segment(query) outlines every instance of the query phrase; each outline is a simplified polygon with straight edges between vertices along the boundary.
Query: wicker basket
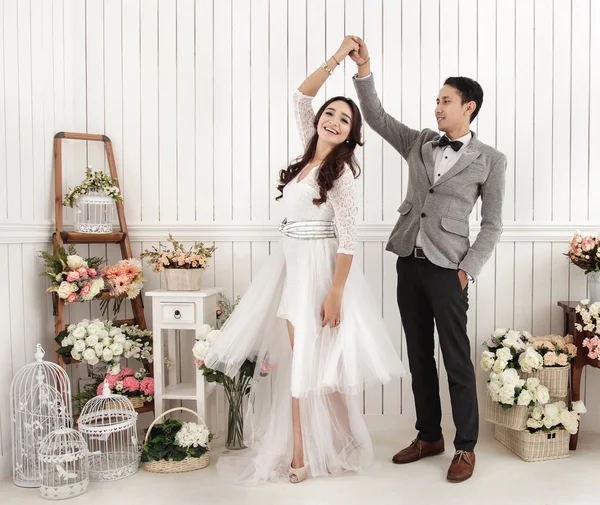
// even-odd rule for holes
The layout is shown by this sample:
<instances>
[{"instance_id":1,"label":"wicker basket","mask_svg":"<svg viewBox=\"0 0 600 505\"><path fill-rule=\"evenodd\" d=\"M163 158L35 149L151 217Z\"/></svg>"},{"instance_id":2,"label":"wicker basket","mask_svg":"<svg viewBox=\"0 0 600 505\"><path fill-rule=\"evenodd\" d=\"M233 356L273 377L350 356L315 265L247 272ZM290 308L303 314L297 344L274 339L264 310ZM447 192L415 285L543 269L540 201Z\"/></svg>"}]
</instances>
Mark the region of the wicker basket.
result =
<instances>
[{"instance_id":1,"label":"wicker basket","mask_svg":"<svg viewBox=\"0 0 600 505\"><path fill-rule=\"evenodd\" d=\"M489 394L486 397L486 406L485 419L490 422L498 426L502 426L508 428L521 431L526 429L526 423L529 416L530 409L527 407L517 405L513 405L510 409L504 410L499 403L493 401Z\"/></svg>"},{"instance_id":2,"label":"wicker basket","mask_svg":"<svg viewBox=\"0 0 600 505\"><path fill-rule=\"evenodd\" d=\"M528 373L519 370L519 376L525 380L532 377L537 377L540 381L540 383L548 388L551 397L563 398L567 396L569 383L570 372L571 366L569 365L562 367L550 367Z\"/></svg>"},{"instance_id":3,"label":"wicker basket","mask_svg":"<svg viewBox=\"0 0 600 505\"><path fill-rule=\"evenodd\" d=\"M564 458L569 457L569 447L570 435L565 429L558 429L548 433L541 431L532 434L528 431L517 431L509 429L505 427L496 425L494 435L495 439L525 461L532 462Z\"/></svg>"},{"instance_id":4,"label":"wicker basket","mask_svg":"<svg viewBox=\"0 0 600 505\"><path fill-rule=\"evenodd\" d=\"M154 473L178 473L198 470L206 467L209 463L209 456L208 451L203 456L196 458L187 457L180 461L165 460L146 462L143 463L143 467L146 471ZM145 438L146 443L152 428L159 420L167 414L179 410L186 411L196 416L200 422L204 424L204 420L195 412L184 407L177 407L166 411L157 417L152 423L148 429Z\"/></svg>"}]
</instances>

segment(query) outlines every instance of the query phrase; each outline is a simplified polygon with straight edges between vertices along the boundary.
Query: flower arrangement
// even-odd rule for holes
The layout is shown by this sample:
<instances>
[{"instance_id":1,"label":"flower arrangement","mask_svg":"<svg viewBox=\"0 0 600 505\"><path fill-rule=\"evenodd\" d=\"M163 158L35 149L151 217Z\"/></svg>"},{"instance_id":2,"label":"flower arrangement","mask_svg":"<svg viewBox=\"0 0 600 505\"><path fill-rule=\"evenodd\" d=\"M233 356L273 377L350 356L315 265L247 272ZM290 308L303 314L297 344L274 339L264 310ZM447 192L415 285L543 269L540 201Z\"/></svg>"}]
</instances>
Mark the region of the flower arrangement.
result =
<instances>
[{"instance_id":1,"label":"flower arrangement","mask_svg":"<svg viewBox=\"0 0 600 505\"><path fill-rule=\"evenodd\" d=\"M600 360L600 302L597 302L590 304L590 300L584 299L580 303L576 308L576 312L581 316L583 324L576 323L575 326L580 331L586 331L591 333L594 335L583 339L582 346L588 349L588 357L591 359L596 359Z\"/></svg>"},{"instance_id":2,"label":"flower arrangement","mask_svg":"<svg viewBox=\"0 0 600 505\"><path fill-rule=\"evenodd\" d=\"M528 407L533 407L537 403L544 405L550 400L549 389L541 384L538 378L521 379L516 369L512 368L508 368L500 373L491 372L488 381L487 389L493 401L499 403L504 410L510 409L513 405L518 405Z\"/></svg>"},{"instance_id":3,"label":"flower arrangement","mask_svg":"<svg viewBox=\"0 0 600 505\"><path fill-rule=\"evenodd\" d=\"M588 357L591 359L596 359L600 360L600 339L597 335L591 338L591 339L586 337L582 342L582 346L588 348Z\"/></svg>"},{"instance_id":4,"label":"flower arrangement","mask_svg":"<svg viewBox=\"0 0 600 505\"><path fill-rule=\"evenodd\" d=\"M101 396L103 392L104 380L105 379L108 383L109 388L112 394L119 394L130 397L135 397L139 396L145 402L151 402L154 396L154 380L145 368L140 368L135 374L131 368L124 367L120 369L118 374L107 374L106 376L97 386L96 392L97 396Z\"/></svg>"},{"instance_id":5,"label":"flower arrangement","mask_svg":"<svg viewBox=\"0 0 600 505\"><path fill-rule=\"evenodd\" d=\"M525 340L531 336L528 332L521 332L514 330L501 328L494 331L489 339L483 345L488 349L482 353L481 364L482 369L488 372L492 371L497 374L501 373L506 369L521 369L525 372L529 372L543 368L543 357L528 345Z\"/></svg>"},{"instance_id":6,"label":"flower arrangement","mask_svg":"<svg viewBox=\"0 0 600 505\"><path fill-rule=\"evenodd\" d=\"M152 363L152 332L148 330L142 330L138 326L116 325L110 321L95 319L91 321L85 319L78 323L69 325L67 329L59 333L54 340L59 344L58 355L69 356L77 360L85 362L91 366L101 364L106 366L109 374L116 375L120 372L120 362L122 358L132 358L139 359L144 363Z\"/></svg>"},{"instance_id":7,"label":"flower arrangement","mask_svg":"<svg viewBox=\"0 0 600 505\"><path fill-rule=\"evenodd\" d=\"M153 246L152 250L146 250L142 253L141 258L148 258L148 262L153 266L153 271L160 272L166 269L205 269L208 265L208 260L212 255L216 248L214 245L207 248L200 242L195 242L191 248L186 249L183 244L174 239L170 233L167 241L172 245L172 251L161 243L158 248Z\"/></svg>"},{"instance_id":8,"label":"flower arrangement","mask_svg":"<svg viewBox=\"0 0 600 505\"><path fill-rule=\"evenodd\" d=\"M142 264L137 258L131 258L119 261L116 265L104 267L103 274L108 288L112 296L120 296L126 294L129 299L135 298L139 295L143 285L144 280L142 276Z\"/></svg>"},{"instance_id":9,"label":"flower arrangement","mask_svg":"<svg viewBox=\"0 0 600 505\"><path fill-rule=\"evenodd\" d=\"M213 435L205 425L192 422L183 422L179 419L171 418L153 426L147 440L143 445L141 459L142 463L165 460L170 461L182 461L187 457L198 458L204 455L209 449L209 442L213 440Z\"/></svg>"},{"instance_id":10,"label":"flower arrangement","mask_svg":"<svg viewBox=\"0 0 600 505\"><path fill-rule=\"evenodd\" d=\"M51 285L46 291L54 292L67 303L86 301L91 300L98 296L105 286L104 280L101 275L100 266L103 261L102 258L94 257L85 259L78 255L74 245L69 245L68 252L62 247L57 245L58 256L51 255L46 251L40 251L39 255L45 261L46 271L43 273L51 279Z\"/></svg>"},{"instance_id":11,"label":"flower arrangement","mask_svg":"<svg viewBox=\"0 0 600 505\"><path fill-rule=\"evenodd\" d=\"M76 199L83 195L100 192L116 201L121 201L122 197L117 185L117 181L104 172L100 171L93 172L91 166L86 167L86 176L82 183L74 188L69 188L63 200L63 206L73 207Z\"/></svg>"},{"instance_id":12,"label":"flower arrangement","mask_svg":"<svg viewBox=\"0 0 600 505\"><path fill-rule=\"evenodd\" d=\"M573 264L584 270L586 274L591 272L600 270L600 238L596 232L588 235L583 235L578 230L569 242L569 251L565 254Z\"/></svg>"},{"instance_id":13,"label":"flower arrangement","mask_svg":"<svg viewBox=\"0 0 600 505\"><path fill-rule=\"evenodd\" d=\"M574 402L570 411L566 406L565 402L560 401L555 403L549 403L543 406L535 406L529 416L527 423L527 428L530 433L534 433L541 430L545 432L549 432L557 428L566 430L572 435L576 434L578 430L580 415L587 412L583 402L579 401Z\"/></svg>"},{"instance_id":14,"label":"flower arrangement","mask_svg":"<svg viewBox=\"0 0 600 505\"><path fill-rule=\"evenodd\" d=\"M574 338L570 335L563 337L559 335L549 335L529 338L529 341L537 353L543 357L543 367L563 367L568 365L577 355L577 347L572 343Z\"/></svg>"}]
</instances>

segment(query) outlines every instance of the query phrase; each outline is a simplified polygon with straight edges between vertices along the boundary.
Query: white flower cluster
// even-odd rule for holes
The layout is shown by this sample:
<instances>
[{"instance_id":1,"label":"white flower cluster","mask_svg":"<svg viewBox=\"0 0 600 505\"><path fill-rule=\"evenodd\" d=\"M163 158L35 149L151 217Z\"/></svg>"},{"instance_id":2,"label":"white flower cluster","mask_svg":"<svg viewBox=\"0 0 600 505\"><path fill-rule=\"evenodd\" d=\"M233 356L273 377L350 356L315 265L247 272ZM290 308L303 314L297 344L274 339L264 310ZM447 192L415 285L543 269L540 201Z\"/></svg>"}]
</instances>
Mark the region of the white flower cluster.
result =
<instances>
[{"instance_id":1,"label":"white flower cluster","mask_svg":"<svg viewBox=\"0 0 600 505\"><path fill-rule=\"evenodd\" d=\"M512 368L508 368L500 373L491 372L487 387L493 401L498 402L509 407L515 405L530 407L538 403L543 405L549 401L550 397L548 388L540 384L539 378L530 378L526 380L520 378L516 369Z\"/></svg>"},{"instance_id":2,"label":"white flower cluster","mask_svg":"<svg viewBox=\"0 0 600 505\"><path fill-rule=\"evenodd\" d=\"M117 327L108 322L97 319L91 321L85 319L78 323L70 325L67 329L67 336L61 340L61 347L72 347L70 353L74 359L85 362L92 366L101 362L107 366L109 374L117 375L120 370L120 359L140 358L152 360L152 348L148 342L142 343L140 338L131 338L127 331L133 327Z\"/></svg>"},{"instance_id":3,"label":"white flower cluster","mask_svg":"<svg viewBox=\"0 0 600 505\"><path fill-rule=\"evenodd\" d=\"M576 312L579 313L584 324L582 325L577 323L575 325L579 331L586 331L600 335L600 302L596 302L590 305L590 300L586 299L580 301L581 305L576 306Z\"/></svg>"},{"instance_id":4,"label":"white flower cluster","mask_svg":"<svg viewBox=\"0 0 600 505\"><path fill-rule=\"evenodd\" d=\"M531 413L527 421L527 426L530 432L534 432L540 429L550 430L561 426L573 435L577 433L578 429L580 415L587 411L584 405L581 401L573 402L571 411L567 408L565 402L561 401L543 406L536 406Z\"/></svg>"},{"instance_id":5,"label":"white flower cluster","mask_svg":"<svg viewBox=\"0 0 600 505\"><path fill-rule=\"evenodd\" d=\"M521 332L513 330L503 329L497 329L492 334L491 338L484 344L488 350L483 351L481 361L481 368L487 372L491 371L498 374L510 367L517 367L528 373L542 368L544 364L543 356L537 352L526 341L532 336L527 332Z\"/></svg>"},{"instance_id":6,"label":"white flower cluster","mask_svg":"<svg viewBox=\"0 0 600 505\"><path fill-rule=\"evenodd\" d=\"M193 348L193 354L195 359L200 362L204 362L204 360L209 349L211 344L216 340L220 333L220 330L213 329L210 325L204 324L199 330L196 337L196 342Z\"/></svg>"},{"instance_id":7,"label":"white flower cluster","mask_svg":"<svg viewBox=\"0 0 600 505\"><path fill-rule=\"evenodd\" d=\"M190 447L197 447L199 446L206 447L208 443L210 433L207 427L204 425L191 422L184 422L180 430L176 433L175 440L178 445L185 448Z\"/></svg>"}]
</instances>

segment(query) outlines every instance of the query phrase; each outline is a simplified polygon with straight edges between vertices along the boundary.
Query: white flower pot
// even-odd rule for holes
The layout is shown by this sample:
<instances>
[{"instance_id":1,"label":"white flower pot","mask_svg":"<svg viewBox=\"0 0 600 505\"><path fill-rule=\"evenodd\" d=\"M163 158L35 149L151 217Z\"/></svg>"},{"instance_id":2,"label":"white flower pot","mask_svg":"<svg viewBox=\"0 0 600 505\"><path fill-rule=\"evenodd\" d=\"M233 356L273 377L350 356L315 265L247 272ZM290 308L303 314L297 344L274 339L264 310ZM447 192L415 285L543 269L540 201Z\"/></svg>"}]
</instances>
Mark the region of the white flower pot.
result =
<instances>
[{"instance_id":1,"label":"white flower pot","mask_svg":"<svg viewBox=\"0 0 600 505\"><path fill-rule=\"evenodd\" d=\"M588 297L591 303L600 302L600 271L589 272L586 276L587 278L588 290Z\"/></svg>"},{"instance_id":2,"label":"white flower pot","mask_svg":"<svg viewBox=\"0 0 600 505\"><path fill-rule=\"evenodd\" d=\"M203 269L198 268L190 269L181 269L167 268L165 271L166 282L168 291L197 291L201 289L201 280Z\"/></svg>"}]
</instances>

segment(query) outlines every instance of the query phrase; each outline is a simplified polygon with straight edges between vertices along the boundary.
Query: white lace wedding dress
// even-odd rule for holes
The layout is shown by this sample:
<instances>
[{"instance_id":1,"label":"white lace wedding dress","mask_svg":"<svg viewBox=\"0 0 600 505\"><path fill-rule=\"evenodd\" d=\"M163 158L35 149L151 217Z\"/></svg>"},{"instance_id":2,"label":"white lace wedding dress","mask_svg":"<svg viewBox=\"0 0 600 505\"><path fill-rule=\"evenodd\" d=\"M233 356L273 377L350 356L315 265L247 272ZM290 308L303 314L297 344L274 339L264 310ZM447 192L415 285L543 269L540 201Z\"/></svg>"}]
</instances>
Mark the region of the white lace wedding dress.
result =
<instances>
[{"instance_id":1,"label":"white lace wedding dress","mask_svg":"<svg viewBox=\"0 0 600 505\"><path fill-rule=\"evenodd\" d=\"M288 221L335 221L339 238L301 239L283 236L280 249L271 255L228 320L205 360L207 366L234 376L247 358L257 363L244 421L244 440L249 449L233 456L222 456L216 467L223 478L238 484L254 484L287 476L293 450L291 396L299 397L305 463L311 477L361 469L371 463L373 456L371 440L362 416L360 391L371 384L388 382L392 377L404 374L404 368L390 340L378 307L358 265L352 265L344 290L340 325L335 328L321 326L320 311L332 282L337 253L353 254L356 242L355 229L356 208L354 182L351 170L347 167L328 193L326 203L317 207L311 201L319 196L316 177L318 166L299 181L295 179L286 186L282 200ZM297 123L305 146L314 133L312 99L296 91L293 99ZM292 352L285 319L294 324L295 344ZM271 370L265 378L260 375L261 366L267 362Z\"/></svg>"}]
</instances>

